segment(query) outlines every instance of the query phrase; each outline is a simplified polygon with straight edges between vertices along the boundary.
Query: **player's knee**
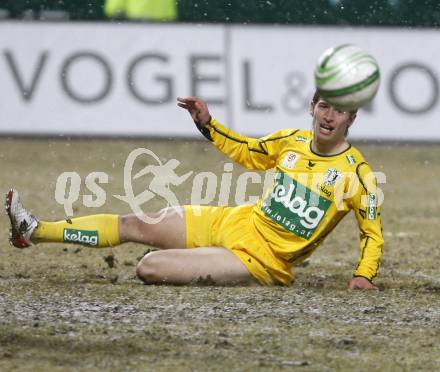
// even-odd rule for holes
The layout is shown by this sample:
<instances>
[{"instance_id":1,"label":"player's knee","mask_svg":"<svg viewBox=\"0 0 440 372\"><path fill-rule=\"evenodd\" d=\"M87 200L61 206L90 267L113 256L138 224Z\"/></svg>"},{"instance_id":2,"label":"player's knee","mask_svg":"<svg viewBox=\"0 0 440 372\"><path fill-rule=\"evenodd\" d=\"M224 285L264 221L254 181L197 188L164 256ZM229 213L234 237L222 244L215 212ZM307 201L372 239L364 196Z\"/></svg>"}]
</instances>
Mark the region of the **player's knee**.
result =
<instances>
[{"instance_id":1,"label":"player's knee","mask_svg":"<svg viewBox=\"0 0 440 372\"><path fill-rule=\"evenodd\" d=\"M163 275L162 271L163 265L163 260L160 256L160 252L150 252L141 259L138 264L136 268L136 273L139 279L140 279L146 284L160 284L163 280Z\"/></svg>"}]
</instances>

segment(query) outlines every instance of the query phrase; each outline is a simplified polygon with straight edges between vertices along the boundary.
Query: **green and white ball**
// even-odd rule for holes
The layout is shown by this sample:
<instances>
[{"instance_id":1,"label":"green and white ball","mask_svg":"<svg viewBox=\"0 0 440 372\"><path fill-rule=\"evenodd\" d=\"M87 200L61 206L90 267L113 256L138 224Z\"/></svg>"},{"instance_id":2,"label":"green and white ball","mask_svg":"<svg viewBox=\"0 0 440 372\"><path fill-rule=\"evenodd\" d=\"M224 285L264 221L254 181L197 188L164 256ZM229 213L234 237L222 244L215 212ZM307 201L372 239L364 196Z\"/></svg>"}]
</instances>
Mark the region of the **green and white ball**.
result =
<instances>
[{"instance_id":1,"label":"green and white ball","mask_svg":"<svg viewBox=\"0 0 440 372\"><path fill-rule=\"evenodd\" d=\"M380 73L378 64L374 57L363 49L355 45L345 44L326 50L320 57L315 70L315 81L316 87L322 98L332 105L340 109L347 110L355 110L369 103L374 97L378 90L380 82Z\"/></svg>"}]
</instances>

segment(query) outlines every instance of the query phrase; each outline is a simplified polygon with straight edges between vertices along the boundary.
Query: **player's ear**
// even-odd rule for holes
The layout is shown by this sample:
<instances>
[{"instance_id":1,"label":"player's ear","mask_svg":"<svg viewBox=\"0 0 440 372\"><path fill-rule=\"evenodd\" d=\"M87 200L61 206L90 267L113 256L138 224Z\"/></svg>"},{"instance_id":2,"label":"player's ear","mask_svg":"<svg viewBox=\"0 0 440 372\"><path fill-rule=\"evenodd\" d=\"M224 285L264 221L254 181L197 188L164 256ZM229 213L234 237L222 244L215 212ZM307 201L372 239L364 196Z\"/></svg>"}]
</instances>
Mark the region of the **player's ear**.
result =
<instances>
[{"instance_id":1,"label":"player's ear","mask_svg":"<svg viewBox=\"0 0 440 372\"><path fill-rule=\"evenodd\" d=\"M349 119L349 124L347 125L351 126L355 120L357 116L357 112L353 112L355 113L351 113Z\"/></svg>"},{"instance_id":2,"label":"player's ear","mask_svg":"<svg viewBox=\"0 0 440 372\"><path fill-rule=\"evenodd\" d=\"M312 102L310 102L309 109L309 113L313 118L314 112L315 104L312 100Z\"/></svg>"}]
</instances>

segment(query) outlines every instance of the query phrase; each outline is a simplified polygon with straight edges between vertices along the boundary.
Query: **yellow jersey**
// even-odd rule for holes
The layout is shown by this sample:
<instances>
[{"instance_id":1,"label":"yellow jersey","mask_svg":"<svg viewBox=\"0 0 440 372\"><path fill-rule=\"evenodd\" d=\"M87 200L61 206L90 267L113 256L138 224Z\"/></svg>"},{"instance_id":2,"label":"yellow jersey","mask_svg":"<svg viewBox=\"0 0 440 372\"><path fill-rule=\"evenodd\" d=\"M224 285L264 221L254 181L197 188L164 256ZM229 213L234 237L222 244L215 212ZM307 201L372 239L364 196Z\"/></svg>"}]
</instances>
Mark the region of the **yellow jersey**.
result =
<instances>
[{"instance_id":1,"label":"yellow jersey","mask_svg":"<svg viewBox=\"0 0 440 372\"><path fill-rule=\"evenodd\" d=\"M308 258L350 210L354 210L360 233L360 249L359 262L354 272L354 276L361 276L371 280L377 275L384 241L382 235L380 205L383 199L372 170L359 151L352 146L339 154L328 156L318 155L311 149L312 131L292 129L281 130L260 139L248 138L225 127L212 118L205 127L198 126L200 131L222 152L246 168L256 170L266 170L275 168L276 172L273 186L261 200L253 207L252 222L261 235L269 242L277 256L295 265Z\"/></svg>"}]
</instances>

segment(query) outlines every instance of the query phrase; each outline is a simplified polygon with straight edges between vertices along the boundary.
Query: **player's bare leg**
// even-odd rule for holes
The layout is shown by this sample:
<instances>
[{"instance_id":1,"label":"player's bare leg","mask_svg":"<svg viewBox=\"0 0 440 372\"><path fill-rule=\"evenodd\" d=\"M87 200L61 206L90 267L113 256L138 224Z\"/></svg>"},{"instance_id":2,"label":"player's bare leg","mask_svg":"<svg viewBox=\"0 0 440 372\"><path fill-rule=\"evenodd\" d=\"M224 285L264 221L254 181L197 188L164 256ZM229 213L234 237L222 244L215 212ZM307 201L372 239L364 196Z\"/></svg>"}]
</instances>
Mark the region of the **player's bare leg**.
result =
<instances>
[{"instance_id":1,"label":"player's bare leg","mask_svg":"<svg viewBox=\"0 0 440 372\"><path fill-rule=\"evenodd\" d=\"M205 247L207 248L184 249L173 249L151 252L146 255L138 264L136 272L139 278L147 284L168 284L181 285L195 283L202 283L222 285L253 284L257 284L257 282L237 256L226 248L218 247Z\"/></svg>"},{"instance_id":2,"label":"player's bare leg","mask_svg":"<svg viewBox=\"0 0 440 372\"><path fill-rule=\"evenodd\" d=\"M186 231L185 212L182 207L174 207L161 212L146 215L151 219L156 219L160 217L161 213L165 213L160 222L149 224L133 215L122 216L120 220L120 236L122 242L127 241L143 243L162 249L161 251L149 252L137 265L137 276L147 284L174 284L181 285L204 281L211 284L235 284L256 283L256 281L236 255L223 247L211 247L191 249L186 249Z\"/></svg>"},{"instance_id":3,"label":"player's bare leg","mask_svg":"<svg viewBox=\"0 0 440 372\"><path fill-rule=\"evenodd\" d=\"M171 207L156 213L149 213L145 215L152 221L157 220L157 223L147 223L143 221L134 214L126 215L120 217L119 226L120 242L133 242L145 244L162 249L181 248L186 248L186 237L185 212L183 207Z\"/></svg>"}]
</instances>

